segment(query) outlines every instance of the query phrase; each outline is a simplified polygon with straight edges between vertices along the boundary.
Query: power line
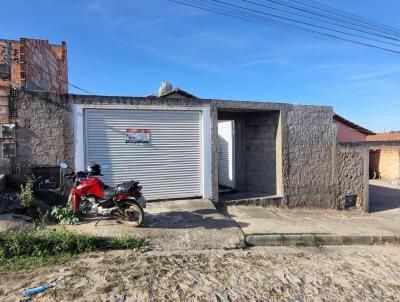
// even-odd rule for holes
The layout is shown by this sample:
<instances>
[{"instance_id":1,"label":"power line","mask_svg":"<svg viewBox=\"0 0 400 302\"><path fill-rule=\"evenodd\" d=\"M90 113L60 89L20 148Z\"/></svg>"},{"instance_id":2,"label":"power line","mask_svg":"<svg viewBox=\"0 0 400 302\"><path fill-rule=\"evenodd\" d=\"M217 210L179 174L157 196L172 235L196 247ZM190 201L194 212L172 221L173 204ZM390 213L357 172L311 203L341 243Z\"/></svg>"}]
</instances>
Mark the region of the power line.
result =
<instances>
[{"instance_id":1,"label":"power line","mask_svg":"<svg viewBox=\"0 0 400 302\"><path fill-rule=\"evenodd\" d=\"M72 84L69 82L59 77L48 72L39 65L38 64L34 64L25 61L24 63L29 65L32 67L38 68L43 72L49 75L57 80L58 80L67 84L70 86L82 91L91 95L96 95L84 89L79 87L79 86Z\"/></svg>"},{"instance_id":2,"label":"power line","mask_svg":"<svg viewBox=\"0 0 400 302\"><path fill-rule=\"evenodd\" d=\"M239 10L225 5L208 3L200 0L167 0L179 4L196 8L239 19L245 20L246 21L263 25L270 25L289 31L303 32L309 35L321 37L327 39L340 41L350 43L354 46L371 48L377 50L384 51L391 54L399 55L400 51L375 45L352 39L339 36L329 33L305 27L300 26L270 18L264 17L254 13L259 11L251 10L255 12L249 12L241 10L243 7L238 6ZM221 1L217 1L220 2L227 4Z\"/></svg>"},{"instance_id":3,"label":"power line","mask_svg":"<svg viewBox=\"0 0 400 302\"><path fill-rule=\"evenodd\" d=\"M375 25L368 25L368 26L361 24L356 21L354 22L351 18L341 17L343 16L333 14L333 15L307 9L300 6L292 5L286 3L278 0L266 0L262 2L267 2L275 4L286 7L293 10L297 10L303 12L307 14L313 15L327 19L327 20L316 19L316 20L349 29L378 36L384 38L392 40L400 41L400 39L395 38L387 35L394 35L400 37L400 33L391 33L385 30L379 30L373 27ZM289 11L284 9L273 7L255 2L254 1L242 0L242 1L250 3L268 8L285 12L291 14L301 16L312 19L316 17L307 16ZM335 23L333 20L344 23L345 24ZM360 28L352 27L356 26Z\"/></svg>"},{"instance_id":4,"label":"power line","mask_svg":"<svg viewBox=\"0 0 400 302\"><path fill-rule=\"evenodd\" d=\"M309 0L285 0L287 1L297 3L304 6L313 8L321 10L329 13L333 13L348 19L352 19L361 24L368 24L389 32L396 33L394 34L400 35L400 29L387 25L381 23L377 21L363 17L338 9L331 7L327 5L321 4L315 1Z\"/></svg>"},{"instance_id":5,"label":"power line","mask_svg":"<svg viewBox=\"0 0 400 302\"><path fill-rule=\"evenodd\" d=\"M240 6L222 1L216 0L212 0L210 1L216 2L237 8L242 9L243 9L256 13L258 13L272 17L282 19L286 21L298 23L304 25L311 26L320 29L332 31L338 33L347 35L355 37L369 40L382 43L390 44L396 46L400 46L400 45L388 42L378 40L368 37L350 33L339 30L334 29L323 26L316 25L311 23L305 22L295 19L285 17L274 14L269 13L262 11L252 9ZM254 3L255 2L249 1L243 1L248 2Z\"/></svg>"}]
</instances>

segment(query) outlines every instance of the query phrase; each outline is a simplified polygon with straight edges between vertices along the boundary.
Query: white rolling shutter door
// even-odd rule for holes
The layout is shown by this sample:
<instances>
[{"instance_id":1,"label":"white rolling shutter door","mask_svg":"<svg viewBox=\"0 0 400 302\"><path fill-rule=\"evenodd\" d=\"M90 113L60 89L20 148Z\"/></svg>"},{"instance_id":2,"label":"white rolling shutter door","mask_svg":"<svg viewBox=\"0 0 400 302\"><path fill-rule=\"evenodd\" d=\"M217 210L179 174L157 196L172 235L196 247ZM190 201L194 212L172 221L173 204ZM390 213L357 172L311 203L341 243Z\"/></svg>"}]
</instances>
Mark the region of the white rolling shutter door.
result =
<instances>
[{"instance_id":1,"label":"white rolling shutter door","mask_svg":"<svg viewBox=\"0 0 400 302\"><path fill-rule=\"evenodd\" d=\"M113 186L132 179L138 180L143 187L143 194L148 199L161 199L194 197L201 196L201 192L200 111L146 110L93 109L85 109L85 131L86 163L93 162L110 165L101 178L106 184ZM150 143L125 143L126 130L131 128L142 129L150 129Z\"/></svg>"},{"instance_id":2,"label":"white rolling shutter door","mask_svg":"<svg viewBox=\"0 0 400 302\"><path fill-rule=\"evenodd\" d=\"M231 188L235 188L235 182L234 159L234 121L218 121L218 130L219 152L219 168L218 172L219 180L219 184Z\"/></svg>"}]
</instances>

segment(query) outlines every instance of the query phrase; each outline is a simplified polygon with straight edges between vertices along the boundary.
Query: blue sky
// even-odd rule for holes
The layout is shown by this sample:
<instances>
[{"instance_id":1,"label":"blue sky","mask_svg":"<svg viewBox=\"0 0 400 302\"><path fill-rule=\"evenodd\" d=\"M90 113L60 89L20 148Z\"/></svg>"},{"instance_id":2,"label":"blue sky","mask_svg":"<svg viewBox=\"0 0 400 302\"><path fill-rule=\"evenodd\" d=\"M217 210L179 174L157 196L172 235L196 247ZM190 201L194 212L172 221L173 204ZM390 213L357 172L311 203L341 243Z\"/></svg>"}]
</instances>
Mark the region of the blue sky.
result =
<instances>
[{"instance_id":1,"label":"blue sky","mask_svg":"<svg viewBox=\"0 0 400 302\"><path fill-rule=\"evenodd\" d=\"M40 0L34 1L13 0L2 3L2 11L11 13L2 14L1 38L15 39L26 37L46 39L53 43L68 42L69 81L96 94L113 95L142 96L157 92L160 83L164 80L200 97L207 98L286 102L290 103L332 105L337 113L374 131L400 130L400 58L379 52L274 29L174 4L165 0L132 0L110 1L101 0L63 1ZM400 28L400 0L318 0L323 3ZM81 93L75 89L70 87L70 92Z\"/></svg>"}]
</instances>

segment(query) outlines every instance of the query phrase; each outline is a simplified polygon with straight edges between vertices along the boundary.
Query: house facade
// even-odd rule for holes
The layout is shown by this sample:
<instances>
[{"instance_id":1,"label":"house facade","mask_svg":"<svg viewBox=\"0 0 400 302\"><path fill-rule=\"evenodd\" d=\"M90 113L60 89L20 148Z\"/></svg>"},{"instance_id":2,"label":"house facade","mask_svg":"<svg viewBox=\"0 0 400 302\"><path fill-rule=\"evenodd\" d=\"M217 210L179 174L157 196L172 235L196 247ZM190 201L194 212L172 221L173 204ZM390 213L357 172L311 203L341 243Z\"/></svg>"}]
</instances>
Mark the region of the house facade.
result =
<instances>
[{"instance_id":1,"label":"house facade","mask_svg":"<svg viewBox=\"0 0 400 302\"><path fill-rule=\"evenodd\" d=\"M334 122L333 108L328 106L311 106L266 102L251 102L193 98L178 91L162 97L119 97L79 95L50 92L38 92L20 91L17 102L18 110L16 161L20 172L9 175L9 181L17 181L30 173L44 169L54 169L53 177L57 178L58 163L66 162L76 170L82 170L90 161L110 166L102 179L110 186L132 178L141 181L145 195L151 200L198 197L209 198L215 202L239 202L266 205L281 205L291 207L344 208L346 199L352 197L359 208L368 210L368 201L365 160L368 156L364 149L343 146L338 143L337 128ZM222 179L229 179L230 193L228 200L223 194L227 182ZM230 125L230 132L220 125L224 123ZM62 183L59 178L53 183ZM228 150L224 156L222 150Z\"/></svg>"},{"instance_id":2,"label":"house facade","mask_svg":"<svg viewBox=\"0 0 400 302\"><path fill-rule=\"evenodd\" d=\"M374 135L375 133L352 122L337 114L334 114L334 123L337 125L338 129L338 138L339 142L366 141L368 135Z\"/></svg>"}]
</instances>

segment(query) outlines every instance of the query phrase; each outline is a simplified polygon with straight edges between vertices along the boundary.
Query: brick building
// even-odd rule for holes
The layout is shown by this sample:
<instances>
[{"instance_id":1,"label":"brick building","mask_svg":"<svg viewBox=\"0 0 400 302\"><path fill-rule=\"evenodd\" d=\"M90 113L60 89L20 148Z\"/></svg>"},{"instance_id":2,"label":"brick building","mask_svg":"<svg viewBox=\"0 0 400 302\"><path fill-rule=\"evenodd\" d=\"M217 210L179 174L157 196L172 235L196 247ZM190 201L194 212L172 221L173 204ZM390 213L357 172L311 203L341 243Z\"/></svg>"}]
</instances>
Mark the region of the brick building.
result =
<instances>
[{"instance_id":1,"label":"brick building","mask_svg":"<svg viewBox=\"0 0 400 302\"><path fill-rule=\"evenodd\" d=\"M8 174L18 172L16 153L19 144L23 145L24 142L19 139L16 125L18 125L18 109L16 105L16 100L20 90L37 90L52 91L60 93L68 93L68 87L67 48L65 41L58 45L51 44L45 40L21 38L20 40L12 40L0 39L0 145L0 174Z\"/></svg>"},{"instance_id":2,"label":"brick building","mask_svg":"<svg viewBox=\"0 0 400 302\"><path fill-rule=\"evenodd\" d=\"M370 175L373 177L385 179L400 179L400 147L396 146L385 146L387 147L376 148L370 149L370 167L374 175ZM387 142L394 141L400 141L400 131L392 131L394 132L383 133L379 133L375 135L371 135L367 136L366 141L383 141Z\"/></svg>"}]
</instances>

